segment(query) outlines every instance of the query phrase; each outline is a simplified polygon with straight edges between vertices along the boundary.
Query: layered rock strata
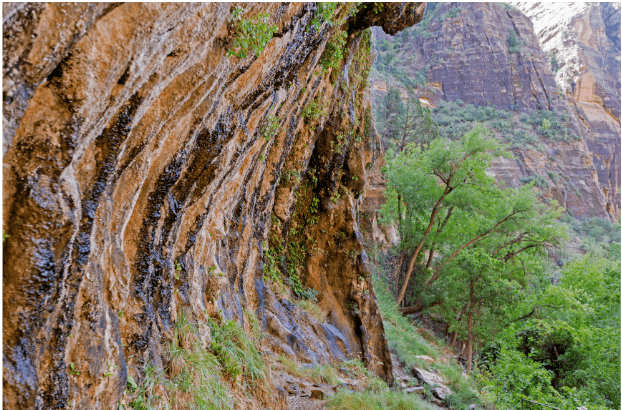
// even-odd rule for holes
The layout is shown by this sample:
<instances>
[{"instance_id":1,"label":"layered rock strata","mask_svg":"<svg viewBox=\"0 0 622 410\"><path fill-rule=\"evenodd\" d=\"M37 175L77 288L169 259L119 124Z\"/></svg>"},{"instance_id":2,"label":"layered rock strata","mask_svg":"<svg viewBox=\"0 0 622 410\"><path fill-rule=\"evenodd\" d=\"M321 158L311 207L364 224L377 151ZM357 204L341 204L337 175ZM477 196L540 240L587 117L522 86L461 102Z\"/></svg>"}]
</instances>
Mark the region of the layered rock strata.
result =
<instances>
[{"instance_id":1,"label":"layered rock strata","mask_svg":"<svg viewBox=\"0 0 622 410\"><path fill-rule=\"evenodd\" d=\"M170 338L177 315L183 310L201 324L218 311L247 327L244 310L259 317L273 350L305 360L321 362L359 355L372 370L391 382L391 363L357 221L357 208L378 154L365 87L369 61L369 24L382 25L391 33L420 21L424 6L420 3L387 3L379 14L363 7L340 27L324 23L319 31L310 23L317 11L314 3L242 4L244 19L265 12L278 31L260 56L226 57L235 33L229 20L235 3L154 3L4 3L3 8L3 125L3 212L5 233L3 270L4 404L6 409L114 408L124 390L129 373L139 382L146 357L160 368L166 367L163 345ZM300 276L304 286L318 290L318 304L327 316L327 323L318 322L289 301L276 296L264 280L264 245L271 229L289 246L300 186L312 180L312 196L319 201L316 223L305 232L318 250L306 256ZM348 34L340 69L322 70L318 64L332 35L342 28ZM327 103L321 116L309 118L303 114L312 101ZM265 135L266 124L275 119L278 125L275 135ZM69 374L72 362L81 369L79 378ZM289 260L285 257L279 269L287 277ZM204 325L203 342L209 344L209 328ZM283 175L299 175L282 185Z\"/></svg>"},{"instance_id":2,"label":"layered rock strata","mask_svg":"<svg viewBox=\"0 0 622 410\"><path fill-rule=\"evenodd\" d=\"M558 4L554 8L545 3L513 3L530 18L534 25L534 29L541 46L552 62L556 82L572 104L579 118L588 131L583 134L588 151L592 153L592 160L598 182L607 198L607 210L618 217L620 216L620 107L621 97L620 68L621 54L620 31L621 3L590 3L578 2Z\"/></svg>"}]
</instances>

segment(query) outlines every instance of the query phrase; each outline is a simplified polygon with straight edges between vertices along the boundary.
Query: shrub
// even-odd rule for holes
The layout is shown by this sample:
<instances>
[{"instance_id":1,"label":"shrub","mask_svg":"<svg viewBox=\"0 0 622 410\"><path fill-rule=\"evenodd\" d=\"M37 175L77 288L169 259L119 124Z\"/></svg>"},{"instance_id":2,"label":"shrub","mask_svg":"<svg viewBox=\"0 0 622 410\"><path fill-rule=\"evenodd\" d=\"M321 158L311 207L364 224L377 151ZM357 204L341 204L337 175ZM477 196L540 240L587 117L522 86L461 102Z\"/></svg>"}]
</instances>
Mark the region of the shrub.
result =
<instances>
[{"instance_id":1,"label":"shrub","mask_svg":"<svg viewBox=\"0 0 622 410\"><path fill-rule=\"evenodd\" d=\"M559 380L563 378L567 372L575 367L579 359L577 354L575 337L573 335L574 330L563 322L559 322L551 324L539 320L535 320L532 325L520 331L515 335L518 342L517 349L530 359L540 363L547 369L555 373L555 379Z\"/></svg>"},{"instance_id":2,"label":"shrub","mask_svg":"<svg viewBox=\"0 0 622 410\"><path fill-rule=\"evenodd\" d=\"M317 4L316 13L315 17L312 19L311 24L319 31L323 22L327 23L329 27L335 24L334 18L335 10L339 3L337 2L319 2L315 4Z\"/></svg>"},{"instance_id":3,"label":"shrub","mask_svg":"<svg viewBox=\"0 0 622 410\"><path fill-rule=\"evenodd\" d=\"M339 30L331 36L321 57L319 63L323 68L324 71L332 68L338 68L344 55L344 50L346 43L347 34L344 30Z\"/></svg>"},{"instance_id":4,"label":"shrub","mask_svg":"<svg viewBox=\"0 0 622 410\"><path fill-rule=\"evenodd\" d=\"M227 57L234 55L240 58L245 58L249 52L258 57L264 49L266 45L271 39L278 29L276 25L269 24L269 13L262 13L249 19L242 19L243 9L238 6L233 11L229 21L234 24L235 35L232 46L227 50Z\"/></svg>"},{"instance_id":5,"label":"shrub","mask_svg":"<svg viewBox=\"0 0 622 410\"><path fill-rule=\"evenodd\" d=\"M508 46L511 47L516 47L518 43L517 40L514 30L513 29L510 33L508 40Z\"/></svg>"},{"instance_id":6,"label":"shrub","mask_svg":"<svg viewBox=\"0 0 622 410\"><path fill-rule=\"evenodd\" d=\"M547 171L548 176L550 177L553 182L557 182L562 179L561 178L560 174L554 171Z\"/></svg>"},{"instance_id":7,"label":"shrub","mask_svg":"<svg viewBox=\"0 0 622 410\"><path fill-rule=\"evenodd\" d=\"M508 38L508 51L510 54L513 53L518 53L522 51L522 47L527 44L522 40L517 40L516 34L514 30L512 29Z\"/></svg>"},{"instance_id":8,"label":"shrub","mask_svg":"<svg viewBox=\"0 0 622 410\"><path fill-rule=\"evenodd\" d=\"M521 184L526 185L532 183L536 186L542 189L546 189L550 186L549 185L548 181L543 177L537 174L536 174L521 178L520 181Z\"/></svg>"}]
</instances>

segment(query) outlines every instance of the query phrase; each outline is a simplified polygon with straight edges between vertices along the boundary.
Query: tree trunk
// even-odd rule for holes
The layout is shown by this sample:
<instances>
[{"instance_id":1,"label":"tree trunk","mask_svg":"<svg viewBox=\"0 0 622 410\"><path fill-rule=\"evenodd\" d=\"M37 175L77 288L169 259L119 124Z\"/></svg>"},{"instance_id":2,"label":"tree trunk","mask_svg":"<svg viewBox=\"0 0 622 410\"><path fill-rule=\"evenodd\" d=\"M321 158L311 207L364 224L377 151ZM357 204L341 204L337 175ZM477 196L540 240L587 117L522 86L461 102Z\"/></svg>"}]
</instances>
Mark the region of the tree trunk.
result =
<instances>
[{"instance_id":1,"label":"tree trunk","mask_svg":"<svg viewBox=\"0 0 622 410\"><path fill-rule=\"evenodd\" d=\"M493 232L496 228L509 220L513 216L521 212L524 212L525 210L514 211L514 212L495 224L494 226L485 232L473 238L465 244L459 248L436 268L433 274L426 282L423 287L423 291L427 290L438 278L442 268L446 265L452 260L463 250L478 242L483 238Z\"/></svg>"},{"instance_id":2,"label":"tree trunk","mask_svg":"<svg viewBox=\"0 0 622 410\"><path fill-rule=\"evenodd\" d=\"M404 240L404 236L402 230L402 226L401 199L401 195L398 194L398 231L400 235L400 242L402 242L402 250L398 267L395 276L395 298L398 294L399 284L399 280L401 272L401 268L405 251L405 247L403 242Z\"/></svg>"},{"instance_id":3,"label":"tree trunk","mask_svg":"<svg viewBox=\"0 0 622 410\"><path fill-rule=\"evenodd\" d=\"M452 334L449 344L450 347L453 347L456 341L457 335L457 331L453 331Z\"/></svg>"},{"instance_id":4,"label":"tree trunk","mask_svg":"<svg viewBox=\"0 0 622 410\"><path fill-rule=\"evenodd\" d=\"M451 188L447 187L444 192L435 205L432 211L429 224L410 261L406 275L404 283L401 288L400 292L396 300L397 304L401 304L405 294L408 283L414 267L415 262L423 246L428 235L432 229L437 215L440 209L441 205L445 198L448 193L451 192Z\"/></svg>"},{"instance_id":5,"label":"tree trunk","mask_svg":"<svg viewBox=\"0 0 622 410\"><path fill-rule=\"evenodd\" d=\"M401 273L401 268L403 261L405 251L404 247L401 252L401 254L398 267L397 268L395 276L395 287L394 296L397 297L399 289L399 280Z\"/></svg>"},{"instance_id":6,"label":"tree trunk","mask_svg":"<svg viewBox=\"0 0 622 410\"><path fill-rule=\"evenodd\" d=\"M468 331L467 354L467 372L471 373L472 367L473 340L473 307L474 289L473 282L471 282L470 295L470 308L468 312Z\"/></svg>"}]
</instances>

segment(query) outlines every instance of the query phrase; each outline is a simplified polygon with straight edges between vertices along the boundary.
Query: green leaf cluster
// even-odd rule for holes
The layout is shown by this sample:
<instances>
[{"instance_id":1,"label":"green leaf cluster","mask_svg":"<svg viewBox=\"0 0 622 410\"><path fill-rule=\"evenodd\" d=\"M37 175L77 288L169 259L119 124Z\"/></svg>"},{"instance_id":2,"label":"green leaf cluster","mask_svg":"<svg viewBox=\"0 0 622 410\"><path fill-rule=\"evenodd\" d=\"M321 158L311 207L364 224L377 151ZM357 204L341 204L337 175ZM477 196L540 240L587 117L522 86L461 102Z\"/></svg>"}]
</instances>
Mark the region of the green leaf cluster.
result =
<instances>
[{"instance_id":1,"label":"green leaf cluster","mask_svg":"<svg viewBox=\"0 0 622 410\"><path fill-rule=\"evenodd\" d=\"M261 13L249 19L242 19L243 9L238 6L233 11L229 21L234 25L234 37L232 45L227 51L227 57L235 56L239 58L246 58L248 54L253 54L257 57L259 56L278 29L277 26L269 23L269 13Z\"/></svg>"},{"instance_id":2,"label":"green leaf cluster","mask_svg":"<svg viewBox=\"0 0 622 410\"><path fill-rule=\"evenodd\" d=\"M318 63L323 67L323 71L326 71L330 69L338 69L344 56L346 42L347 36L347 32L343 30L337 30L330 38Z\"/></svg>"}]
</instances>

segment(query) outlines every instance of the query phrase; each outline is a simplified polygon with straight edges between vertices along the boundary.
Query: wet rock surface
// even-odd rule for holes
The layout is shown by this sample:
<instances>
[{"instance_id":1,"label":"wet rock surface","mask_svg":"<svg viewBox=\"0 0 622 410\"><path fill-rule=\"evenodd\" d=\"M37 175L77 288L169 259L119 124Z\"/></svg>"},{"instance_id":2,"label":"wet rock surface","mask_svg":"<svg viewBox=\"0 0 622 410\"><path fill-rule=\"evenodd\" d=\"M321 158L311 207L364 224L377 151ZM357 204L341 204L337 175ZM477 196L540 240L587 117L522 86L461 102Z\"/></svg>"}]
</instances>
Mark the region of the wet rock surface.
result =
<instances>
[{"instance_id":1,"label":"wet rock surface","mask_svg":"<svg viewBox=\"0 0 622 410\"><path fill-rule=\"evenodd\" d=\"M3 244L4 407L8 409L114 408L124 390L129 373L139 382L145 357L162 368L162 346L170 337L178 313L182 308L200 322L220 310L224 316L245 325L243 309L257 315L272 341L270 347L314 363L358 355L378 374L392 382L391 362L373 290L356 212L374 159L379 157L372 121L363 121L370 105L361 82L351 85L364 70L360 57L370 43L362 25L349 33L341 69L323 73L317 64L335 27L309 28L316 11L313 3L243 4L244 17L266 12L279 29L260 57L225 57L233 37L227 22L233 6L225 3L112 3L108 4L4 3L3 162L3 228L10 237ZM263 279L263 244L276 217L284 225L291 223L301 180L279 187L284 172L304 174L312 167L318 180L315 192L321 203L316 231L309 232L323 252L308 257L302 277L304 286L318 290L318 303L328 319L323 324L274 294ZM421 3L388 7L374 24L391 25L393 31L421 19ZM303 107L321 94L328 102L326 114L312 124L303 119ZM278 118L278 133L263 139L261 131L269 115ZM283 397L275 394L271 408L283 407ZM81 370L79 376L70 374L70 363Z\"/></svg>"}]
</instances>

